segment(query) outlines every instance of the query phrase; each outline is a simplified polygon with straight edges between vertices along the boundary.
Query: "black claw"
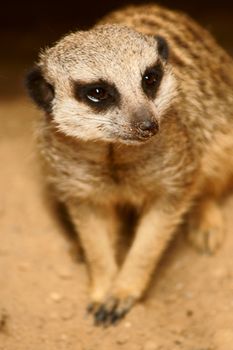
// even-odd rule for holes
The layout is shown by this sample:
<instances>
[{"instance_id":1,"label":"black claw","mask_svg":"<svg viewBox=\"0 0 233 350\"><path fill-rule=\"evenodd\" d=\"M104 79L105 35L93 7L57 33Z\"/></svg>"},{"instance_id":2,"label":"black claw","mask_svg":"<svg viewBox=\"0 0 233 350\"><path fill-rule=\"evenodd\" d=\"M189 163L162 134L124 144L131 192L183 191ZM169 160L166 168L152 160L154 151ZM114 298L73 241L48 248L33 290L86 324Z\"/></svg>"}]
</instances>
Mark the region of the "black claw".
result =
<instances>
[{"instance_id":1,"label":"black claw","mask_svg":"<svg viewBox=\"0 0 233 350\"><path fill-rule=\"evenodd\" d=\"M112 324L111 319L111 313L108 313L106 318L102 324L106 329L108 327Z\"/></svg>"},{"instance_id":2,"label":"black claw","mask_svg":"<svg viewBox=\"0 0 233 350\"><path fill-rule=\"evenodd\" d=\"M112 316L112 324L116 325L120 320L124 318L127 313L127 311L126 310L122 310L122 311L115 312Z\"/></svg>"},{"instance_id":3,"label":"black claw","mask_svg":"<svg viewBox=\"0 0 233 350\"><path fill-rule=\"evenodd\" d=\"M116 325L120 319L119 314L115 313L114 312L111 316L111 323L112 325Z\"/></svg>"},{"instance_id":4,"label":"black claw","mask_svg":"<svg viewBox=\"0 0 233 350\"><path fill-rule=\"evenodd\" d=\"M88 313L92 313L94 317L94 325L96 326L100 326L107 327L111 325L117 325L120 320L124 318L127 313L131 308L133 301L130 299L122 305L120 305L117 299L113 299L110 304L109 299L106 304L104 304L100 305L96 311L96 305L92 303L87 307L87 311Z\"/></svg>"},{"instance_id":5,"label":"black claw","mask_svg":"<svg viewBox=\"0 0 233 350\"><path fill-rule=\"evenodd\" d=\"M100 309L96 311L94 315L95 321L95 325L97 325L104 324L108 317L108 313L104 306L102 306L99 308Z\"/></svg>"}]
</instances>

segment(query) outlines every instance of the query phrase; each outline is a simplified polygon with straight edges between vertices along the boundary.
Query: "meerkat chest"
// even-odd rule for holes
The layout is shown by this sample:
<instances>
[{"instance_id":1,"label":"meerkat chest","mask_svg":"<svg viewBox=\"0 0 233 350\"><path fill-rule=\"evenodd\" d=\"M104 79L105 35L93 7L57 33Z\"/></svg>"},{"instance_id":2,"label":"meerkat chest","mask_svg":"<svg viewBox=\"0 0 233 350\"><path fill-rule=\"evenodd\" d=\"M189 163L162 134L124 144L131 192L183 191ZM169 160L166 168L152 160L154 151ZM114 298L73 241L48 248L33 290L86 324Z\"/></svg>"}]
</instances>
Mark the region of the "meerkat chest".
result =
<instances>
[{"instance_id":1,"label":"meerkat chest","mask_svg":"<svg viewBox=\"0 0 233 350\"><path fill-rule=\"evenodd\" d=\"M156 177L155 162L153 155L144 151L142 156L139 147L128 149L121 149L109 145L104 147L97 145L87 145L81 146L68 152L64 152L63 156L57 158L60 160L56 167L59 174L59 188L63 187L66 194L74 195L81 198L98 198L98 200L117 201L125 200L126 201L137 201L142 202L151 192L155 192L158 185L159 181Z\"/></svg>"},{"instance_id":2,"label":"meerkat chest","mask_svg":"<svg viewBox=\"0 0 233 350\"><path fill-rule=\"evenodd\" d=\"M132 149L118 149L112 145L108 145L106 152L106 157L103 162L91 163L88 164L88 174L94 176L94 180L93 184L97 182L99 183L99 189L109 195L113 195L117 197L127 197L124 199L128 200L128 197L145 197L148 189L154 190L156 183L156 172L151 172L152 168L154 168L154 160L152 156L147 155L147 157L140 155L140 148ZM98 190L95 186L94 191Z\"/></svg>"}]
</instances>

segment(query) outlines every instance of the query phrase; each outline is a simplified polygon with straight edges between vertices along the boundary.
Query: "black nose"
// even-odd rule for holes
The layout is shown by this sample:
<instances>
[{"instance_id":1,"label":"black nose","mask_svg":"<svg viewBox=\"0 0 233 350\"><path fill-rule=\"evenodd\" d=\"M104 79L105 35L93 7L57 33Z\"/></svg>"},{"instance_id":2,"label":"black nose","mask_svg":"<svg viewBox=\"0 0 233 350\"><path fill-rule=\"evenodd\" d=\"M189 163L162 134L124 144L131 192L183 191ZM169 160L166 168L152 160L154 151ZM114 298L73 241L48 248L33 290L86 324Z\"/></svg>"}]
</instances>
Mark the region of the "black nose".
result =
<instances>
[{"instance_id":1,"label":"black nose","mask_svg":"<svg viewBox=\"0 0 233 350\"><path fill-rule=\"evenodd\" d=\"M141 131L145 132L149 132L153 133L153 134L157 132L159 127L158 128L158 123L154 121L146 120L141 122L140 122L138 126Z\"/></svg>"}]
</instances>

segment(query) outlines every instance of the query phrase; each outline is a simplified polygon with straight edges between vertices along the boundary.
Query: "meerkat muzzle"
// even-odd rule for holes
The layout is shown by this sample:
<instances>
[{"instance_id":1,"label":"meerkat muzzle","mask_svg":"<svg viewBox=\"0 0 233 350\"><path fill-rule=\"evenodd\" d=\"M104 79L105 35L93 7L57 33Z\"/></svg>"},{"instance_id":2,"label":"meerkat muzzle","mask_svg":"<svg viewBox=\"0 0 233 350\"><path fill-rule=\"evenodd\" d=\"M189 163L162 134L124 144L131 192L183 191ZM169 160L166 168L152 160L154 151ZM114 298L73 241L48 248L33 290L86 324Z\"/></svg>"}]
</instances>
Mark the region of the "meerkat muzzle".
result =
<instances>
[{"instance_id":1,"label":"meerkat muzzle","mask_svg":"<svg viewBox=\"0 0 233 350\"><path fill-rule=\"evenodd\" d=\"M145 139L154 136L159 130L159 125L157 121L155 120L145 120L143 121L137 122L135 126L136 128L136 133L137 133L139 138Z\"/></svg>"},{"instance_id":2,"label":"meerkat muzzle","mask_svg":"<svg viewBox=\"0 0 233 350\"><path fill-rule=\"evenodd\" d=\"M140 139L145 139L154 136L159 130L159 124L157 119L153 112L149 109L147 108L139 108L139 110L133 114L132 123L134 132L136 137Z\"/></svg>"}]
</instances>

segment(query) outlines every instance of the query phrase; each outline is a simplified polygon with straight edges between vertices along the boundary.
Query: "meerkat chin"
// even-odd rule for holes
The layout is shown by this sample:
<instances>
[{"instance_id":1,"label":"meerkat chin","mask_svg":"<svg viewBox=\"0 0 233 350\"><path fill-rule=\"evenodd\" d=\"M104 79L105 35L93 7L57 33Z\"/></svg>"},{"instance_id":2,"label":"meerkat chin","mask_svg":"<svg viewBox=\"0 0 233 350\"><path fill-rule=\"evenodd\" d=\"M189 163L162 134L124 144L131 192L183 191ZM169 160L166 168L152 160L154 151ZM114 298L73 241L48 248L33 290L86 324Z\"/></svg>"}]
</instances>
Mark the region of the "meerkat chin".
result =
<instances>
[{"instance_id":1,"label":"meerkat chin","mask_svg":"<svg viewBox=\"0 0 233 350\"><path fill-rule=\"evenodd\" d=\"M233 61L216 42L209 33L186 15L154 5L129 6L109 14L90 30L71 33L40 54L38 61L27 77L27 85L30 96L44 112L40 119L37 132L39 148L44 162L47 179L52 185L59 201L64 202L82 243L90 273L91 286L89 311L93 314L96 325L107 325L115 323L124 316L143 295L159 260L181 222L187 220L190 241L201 251L214 253L220 245L224 236L224 223L218 201L233 182ZM122 264L117 259L117 246L120 235L130 231L134 232L132 243ZM127 215L130 211L135 216L134 225L128 226Z\"/></svg>"}]
</instances>

